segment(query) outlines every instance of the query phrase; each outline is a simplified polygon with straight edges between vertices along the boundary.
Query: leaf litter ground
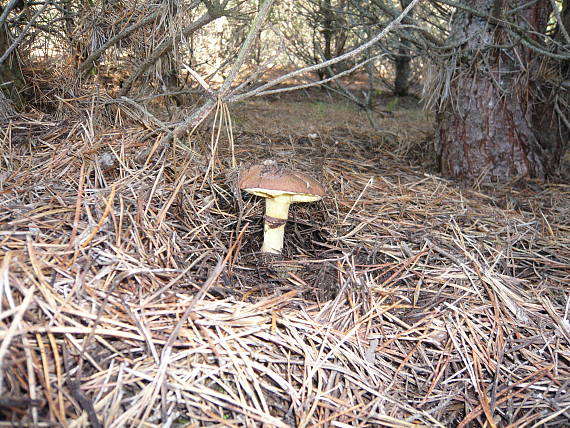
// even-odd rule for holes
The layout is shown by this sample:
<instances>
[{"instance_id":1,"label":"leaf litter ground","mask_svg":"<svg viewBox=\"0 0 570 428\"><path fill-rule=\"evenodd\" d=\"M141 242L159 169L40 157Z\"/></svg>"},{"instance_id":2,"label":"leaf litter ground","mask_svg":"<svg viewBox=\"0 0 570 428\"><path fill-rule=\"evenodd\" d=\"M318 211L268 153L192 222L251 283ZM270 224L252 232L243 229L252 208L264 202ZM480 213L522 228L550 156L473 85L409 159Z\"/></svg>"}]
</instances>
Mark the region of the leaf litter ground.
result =
<instances>
[{"instance_id":1,"label":"leaf litter ground","mask_svg":"<svg viewBox=\"0 0 570 428\"><path fill-rule=\"evenodd\" d=\"M366 114L327 96L316 92L240 104L232 111L234 145L211 124L205 124L188 140L168 148L160 147L160 133L129 109L113 107L115 126L102 126L98 118L110 112L98 107L60 120L39 113L15 118L3 127L0 178L0 290L1 296L0 335L0 427L15 424L42 426L262 426L273 427L564 426L570 417L570 187L566 176L550 183L514 182L504 186L463 186L438 176L428 153L434 129L430 116L417 108L403 108L393 101L375 118L377 130L371 127ZM281 260L268 261L259 255L263 229L263 200L235 191L236 168L231 165L232 150L239 167L269 158L313 175L325 185L329 195L322 202L292 206Z\"/></svg>"}]
</instances>

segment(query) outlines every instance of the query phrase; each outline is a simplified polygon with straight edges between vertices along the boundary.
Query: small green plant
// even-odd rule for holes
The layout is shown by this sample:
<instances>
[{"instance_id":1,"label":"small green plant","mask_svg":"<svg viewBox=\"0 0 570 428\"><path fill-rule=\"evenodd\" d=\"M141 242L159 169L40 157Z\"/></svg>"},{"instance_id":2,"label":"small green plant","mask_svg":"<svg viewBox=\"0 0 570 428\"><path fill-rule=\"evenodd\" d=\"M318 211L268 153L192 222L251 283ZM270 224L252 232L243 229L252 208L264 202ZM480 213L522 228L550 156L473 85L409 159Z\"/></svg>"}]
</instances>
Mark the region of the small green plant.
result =
<instances>
[{"instance_id":1,"label":"small green plant","mask_svg":"<svg viewBox=\"0 0 570 428\"><path fill-rule=\"evenodd\" d=\"M326 108L327 110L326 104L323 102L319 101L317 102L316 103L316 109L319 114L321 114L321 115L326 113Z\"/></svg>"},{"instance_id":2,"label":"small green plant","mask_svg":"<svg viewBox=\"0 0 570 428\"><path fill-rule=\"evenodd\" d=\"M397 97L396 97L392 99L392 100L388 102L386 106L386 110L391 113L392 112L394 111L399 103L400 99Z\"/></svg>"}]
</instances>

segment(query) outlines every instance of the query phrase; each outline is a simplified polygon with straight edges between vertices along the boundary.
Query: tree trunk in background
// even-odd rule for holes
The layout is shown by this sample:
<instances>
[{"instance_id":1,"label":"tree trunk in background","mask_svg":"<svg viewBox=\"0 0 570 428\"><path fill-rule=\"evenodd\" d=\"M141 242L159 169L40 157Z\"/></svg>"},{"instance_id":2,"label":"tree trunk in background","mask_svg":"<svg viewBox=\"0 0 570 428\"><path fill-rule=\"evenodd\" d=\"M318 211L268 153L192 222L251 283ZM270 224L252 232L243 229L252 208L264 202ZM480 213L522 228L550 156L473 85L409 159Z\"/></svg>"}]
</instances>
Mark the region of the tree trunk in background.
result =
<instances>
[{"instance_id":1,"label":"tree trunk in background","mask_svg":"<svg viewBox=\"0 0 570 428\"><path fill-rule=\"evenodd\" d=\"M321 23L321 32L323 39L322 54L321 56L318 51L316 57L318 61L329 60L333 57L332 53L333 31L334 16L332 12L332 7L331 0L322 0L319 5L319 12ZM320 69L318 73L320 79L331 77L334 73L331 68Z\"/></svg>"},{"instance_id":2,"label":"tree trunk in background","mask_svg":"<svg viewBox=\"0 0 570 428\"><path fill-rule=\"evenodd\" d=\"M408 95L411 72L411 62L410 49L411 43L408 38L400 38L400 45L397 56L395 58L395 70L394 91L394 95L399 96L403 96ZM401 9L404 10L411 2L411 0L400 0ZM399 31L410 33L410 30L403 28ZM413 17L413 9L408 15L409 19Z\"/></svg>"},{"instance_id":3,"label":"tree trunk in background","mask_svg":"<svg viewBox=\"0 0 570 428\"><path fill-rule=\"evenodd\" d=\"M550 81L561 81L558 74L554 80L544 76L545 64L561 66L521 45L516 35L507 33L507 29L488 20L457 9L452 26L449 43L460 45L451 57L448 66L448 91L445 102L441 105L437 115L442 173L464 180L504 181L516 177L546 178L557 173L564 146L570 132L559 119L555 111L555 104L558 91ZM537 33L528 36L537 40L537 35L545 32L551 8L550 0L542 0L519 10L514 20L520 26ZM500 19L503 13L522 4L516 0L472 0L465 2L471 8ZM494 46L508 46L500 48Z\"/></svg>"},{"instance_id":4,"label":"tree trunk in background","mask_svg":"<svg viewBox=\"0 0 570 428\"><path fill-rule=\"evenodd\" d=\"M20 65L16 56L13 52L0 66L0 118L4 118L14 113L13 107L22 108L24 101L20 95L20 91L24 85L24 80L20 70ZM8 36L7 31L5 26L0 26L0 56L2 56L10 46L10 42ZM3 10L0 6L0 16Z\"/></svg>"},{"instance_id":5,"label":"tree trunk in background","mask_svg":"<svg viewBox=\"0 0 570 428\"><path fill-rule=\"evenodd\" d=\"M561 15L562 25L558 25L557 27L555 39L560 43L564 45L570 45L570 0L564 0L563 7ZM566 60L561 63L561 70L562 78L566 80L566 82L570 82L570 60Z\"/></svg>"},{"instance_id":6,"label":"tree trunk in background","mask_svg":"<svg viewBox=\"0 0 570 428\"><path fill-rule=\"evenodd\" d=\"M344 53L349 31L344 18L343 13L346 7L346 1L319 0L315 18L321 37L315 37L313 41L314 61L320 62L332 59ZM331 77L338 73L346 70L350 67L346 61L342 61L326 68L317 70L317 73L320 79Z\"/></svg>"}]
</instances>

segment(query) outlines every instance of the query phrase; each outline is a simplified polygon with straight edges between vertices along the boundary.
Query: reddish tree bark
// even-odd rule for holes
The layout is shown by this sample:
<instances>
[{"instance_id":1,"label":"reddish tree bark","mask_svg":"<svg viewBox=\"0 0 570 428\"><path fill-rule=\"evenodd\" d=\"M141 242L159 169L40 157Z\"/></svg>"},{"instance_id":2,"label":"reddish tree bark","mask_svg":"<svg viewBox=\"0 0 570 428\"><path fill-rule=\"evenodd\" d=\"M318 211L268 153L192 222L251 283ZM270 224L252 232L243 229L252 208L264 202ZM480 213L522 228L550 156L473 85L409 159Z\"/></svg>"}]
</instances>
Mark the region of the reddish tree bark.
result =
<instances>
[{"instance_id":1,"label":"reddish tree bark","mask_svg":"<svg viewBox=\"0 0 570 428\"><path fill-rule=\"evenodd\" d=\"M438 136L440 145L441 169L444 174L468 181L479 179L504 181L516 177L546 178L557 173L569 131L559 119L555 110L555 99L558 91L541 75L546 59L539 54L520 43L519 31L499 23L505 12L521 5L518 0L472 0L464 3L478 12L498 19L481 16L464 11L456 11L449 42L457 46L451 57L447 73L452 72L445 101L438 113ZM550 0L542 0L521 9L513 19L514 23L526 30L522 36L537 42L537 34L544 34L551 9Z\"/></svg>"}]
</instances>

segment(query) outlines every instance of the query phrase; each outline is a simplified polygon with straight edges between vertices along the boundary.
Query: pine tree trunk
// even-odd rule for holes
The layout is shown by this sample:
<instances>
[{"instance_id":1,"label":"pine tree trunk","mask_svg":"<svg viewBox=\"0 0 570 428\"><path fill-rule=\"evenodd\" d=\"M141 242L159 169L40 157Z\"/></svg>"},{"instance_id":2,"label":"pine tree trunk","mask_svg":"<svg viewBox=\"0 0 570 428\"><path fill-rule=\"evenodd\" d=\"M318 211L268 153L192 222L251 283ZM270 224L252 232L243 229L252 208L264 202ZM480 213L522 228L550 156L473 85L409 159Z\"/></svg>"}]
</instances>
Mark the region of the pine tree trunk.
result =
<instances>
[{"instance_id":1,"label":"pine tree trunk","mask_svg":"<svg viewBox=\"0 0 570 428\"><path fill-rule=\"evenodd\" d=\"M443 173L464 180L504 181L517 177L547 178L557 173L565 142L568 138L568 131L558 119L554 107L556 92L541 77L541 61L546 60L524 46L505 28L488 19L457 10L453 24L449 42L459 45L448 66L452 76L449 80L447 99L438 113L438 135L441 152L441 168ZM519 10L515 23L539 34L544 34L551 9L550 0L542 0ZM520 6L520 2L513 0L472 0L465 3L472 8L500 19L504 11ZM527 32L530 38L537 38Z\"/></svg>"},{"instance_id":2,"label":"pine tree trunk","mask_svg":"<svg viewBox=\"0 0 570 428\"><path fill-rule=\"evenodd\" d=\"M20 70L20 65L17 60L17 56L13 52L0 66L0 118L5 118L14 114L14 107L19 108L23 107L23 99L21 98L20 91L24 84L24 80ZM0 25L0 57L6 52L10 45L6 27ZM0 14L2 14L2 7L0 7Z\"/></svg>"},{"instance_id":3,"label":"pine tree trunk","mask_svg":"<svg viewBox=\"0 0 570 428\"><path fill-rule=\"evenodd\" d=\"M334 17L332 11L332 7L331 0L323 0L320 4L320 10L319 10L321 22L321 33L323 38L322 57L320 60L330 60L333 56L332 52L333 34L333 23ZM334 73L331 68L328 68L319 70L319 78L323 79L331 77ZM316 57L320 57L318 51Z\"/></svg>"},{"instance_id":4,"label":"pine tree trunk","mask_svg":"<svg viewBox=\"0 0 570 428\"><path fill-rule=\"evenodd\" d=\"M399 96L408 96L411 72L411 60L410 51L411 43L409 39L405 38L400 38L400 47L394 61L395 63L394 95ZM401 9L404 10L411 2L411 0L400 0ZM409 29L402 28L400 31L407 33L412 33ZM413 17L413 10L408 15L409 19Z\"/></svg>"}]
</instances>

